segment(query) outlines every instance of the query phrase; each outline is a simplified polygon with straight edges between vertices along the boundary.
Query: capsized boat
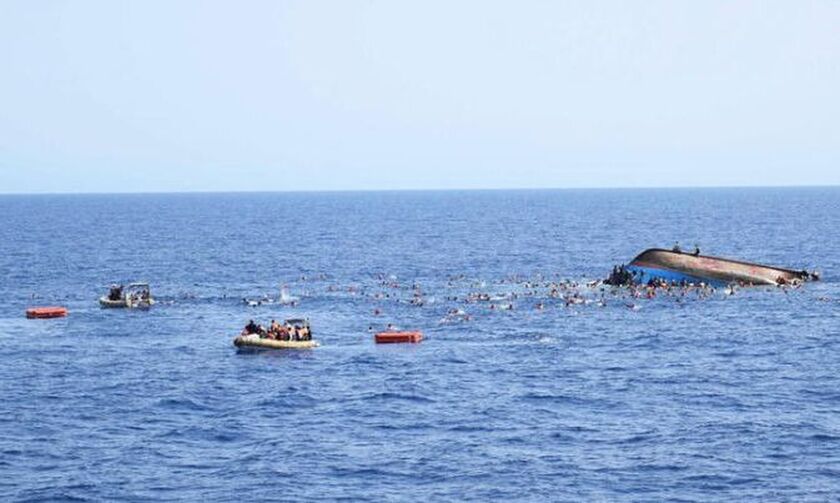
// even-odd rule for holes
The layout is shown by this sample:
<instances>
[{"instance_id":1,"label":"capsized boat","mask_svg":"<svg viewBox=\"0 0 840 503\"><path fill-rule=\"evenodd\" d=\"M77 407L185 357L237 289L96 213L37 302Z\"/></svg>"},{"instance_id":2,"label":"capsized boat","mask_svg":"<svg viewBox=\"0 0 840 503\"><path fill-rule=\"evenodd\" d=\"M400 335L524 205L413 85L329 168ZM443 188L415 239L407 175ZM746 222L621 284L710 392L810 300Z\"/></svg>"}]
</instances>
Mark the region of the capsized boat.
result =
<instances>
[{"instance_id":1,"label":"capsized boat","mask_svg":"<svg viewBox=\"0 0 840 503\"><path fill-rule=\"evenodd\" d=\"M628 272L633 284L646 284L653 280L660 280L680 283L684 282L698 284L702 282L707 284L721 286L733 283L748 285L775 285L794 284L806 281L819 279L818 273L811 273L805 270L795 270L718 257L701 255L698 250L694 253L688 253L676 250L654 248L643 251L621 270Z\"/></svg>"},{"instance_id":2,"label":"capsized boat","mask_svg":"<svg viewBox=\"0 0 840 503\"><path fill-rule=\"evenodd\" d=\"M112 285L107 296L100 297L99 302L102 308L124 308L147 309L155 304L155 300L150 293L150 287L148 283L132 283L125 287L118 285Z\"/></svg>"}]
</instances>

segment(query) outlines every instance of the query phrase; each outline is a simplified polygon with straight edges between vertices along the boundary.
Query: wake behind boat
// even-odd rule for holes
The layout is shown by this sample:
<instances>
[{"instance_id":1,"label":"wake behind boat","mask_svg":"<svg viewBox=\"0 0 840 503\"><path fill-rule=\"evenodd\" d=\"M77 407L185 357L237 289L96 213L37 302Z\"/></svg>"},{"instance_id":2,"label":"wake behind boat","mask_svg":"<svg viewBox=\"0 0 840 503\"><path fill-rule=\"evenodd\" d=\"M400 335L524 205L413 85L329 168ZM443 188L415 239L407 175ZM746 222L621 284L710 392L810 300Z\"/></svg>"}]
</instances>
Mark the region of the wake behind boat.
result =
<instances>
[{"instance_id":1,"label":"wake behind boat","mask_svg":"<svg viewBox=\"0 0 840 503\"><path fill-rule=\"evenodd\" d=\"M676 247L671 250L655 248L646 250L634 258L629 265L615 268L606 283L611 284L647 284L657 282L698 284L702 283L718 286L730 284L751 285L781 285L794 284L819 279L818 273L811 273L805 270L796 270L712 256L701 255L698 248L694 253L686 253Z\"/></svg>"}]
</instances>

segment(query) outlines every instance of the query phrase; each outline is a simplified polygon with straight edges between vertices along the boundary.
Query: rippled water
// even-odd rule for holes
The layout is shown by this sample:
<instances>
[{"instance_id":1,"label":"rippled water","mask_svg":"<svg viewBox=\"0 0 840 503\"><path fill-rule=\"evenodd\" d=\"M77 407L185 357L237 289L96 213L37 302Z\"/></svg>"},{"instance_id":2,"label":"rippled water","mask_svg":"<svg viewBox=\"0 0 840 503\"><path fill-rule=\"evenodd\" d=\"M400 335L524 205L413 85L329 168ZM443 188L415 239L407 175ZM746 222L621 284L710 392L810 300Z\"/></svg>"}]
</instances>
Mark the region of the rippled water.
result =
<instances>
[{"instance_id":1,"label":"rippled water","mask_svg":"<svg viewBox=\"0 0 840 503\"><path fill-rule=\"evenodd\" d=\"M0 196L0 328L0 500L194 500L505 501L654 500L708 501L831 500L840 492L840 252L837 225L840 220L840 189L660 190L87 196ZM759 289L678 302L669 297L643 301L607 295L607 305L566 306L541 285L561 279L599 278L646 247L670 243L700 244L704 252L824 272L824 281L797 290ZM308 316L323 347L307 352L236 353L230 341L250 317L264 321L292 316ZM101 310L95 301L109 282L148 279L161 303L148 312ZM418 345L373 345L371 331L389 323L423 330L428 339ZM28 305L68 305L71 315L61 320L25 320L23 312ZM298 306L246 306L241 298L276 297L282 284L299 300ZM495 301L464 304L469 292L489 292ZM450 309L463 309L471 320L446 319ZM423 306L410 305L416 286L422 292Z\"/></svg>"}]
</instances>

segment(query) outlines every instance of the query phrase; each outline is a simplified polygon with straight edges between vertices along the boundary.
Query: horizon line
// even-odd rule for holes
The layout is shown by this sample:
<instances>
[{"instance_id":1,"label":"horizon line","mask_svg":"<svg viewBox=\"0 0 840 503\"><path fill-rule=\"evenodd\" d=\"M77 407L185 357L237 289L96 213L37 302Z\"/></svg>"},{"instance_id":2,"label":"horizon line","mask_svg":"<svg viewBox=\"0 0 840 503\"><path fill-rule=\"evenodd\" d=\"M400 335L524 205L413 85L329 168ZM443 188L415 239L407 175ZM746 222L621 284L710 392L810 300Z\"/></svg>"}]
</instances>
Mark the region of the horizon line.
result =
<instances>
[{"instance_id":1,"label":"horizon line","mask_svg":"<svg viewBox=\"0 0 840 503\"><path fill-rule=\"evenodd\" d=\"M61 192L55 191L33 192L0 192L0 196L43 196L60 195L64 196L105 195L152 195L227 194L279 194L308 193L382 193L405 192L491 192L514 191L528 192L547 191L649 190L736 189L785 189L808 188L839 188L839 184L792 184L790 185L699 185L689 186L685 185L663 186L592 186L570 187L503 187L443 188L382 188L360 189L308 189L302 190L288 189L266 190L170 190L148 191L95 191Z\"/></svg>"}]
</instances>

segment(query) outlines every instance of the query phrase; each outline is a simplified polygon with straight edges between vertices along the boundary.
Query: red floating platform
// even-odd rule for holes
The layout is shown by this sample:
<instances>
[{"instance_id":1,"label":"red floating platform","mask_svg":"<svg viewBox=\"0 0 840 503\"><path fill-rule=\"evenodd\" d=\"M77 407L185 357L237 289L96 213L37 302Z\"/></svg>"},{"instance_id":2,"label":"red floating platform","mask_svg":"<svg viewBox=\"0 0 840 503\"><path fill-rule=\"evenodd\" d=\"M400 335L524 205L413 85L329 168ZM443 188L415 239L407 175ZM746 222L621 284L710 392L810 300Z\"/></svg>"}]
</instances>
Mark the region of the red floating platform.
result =
<instances>
[{"instance_id":1,"label":"red floating platform","mask_svg":"<svg viewBox=\"0 0 840 503\"><path fill-rule=\"evenodd\" d=\"M415 332L383 332L375 334L375 342L379 344L386 343L418 343L424 338L421 332L413 331Z\"/></svg>"},{"instance_id":2,"label":"red floating platform","mask_svg":"<svg viewBox=\"0 0 840 503\"><path fill-rule=\"evenodd\" d=\"M26 317L31 319L54 318L67 316L68 312L67 308L56 306L50 306L46 307L34 307L26 309Z\"/></svg>"}]
</instances>

